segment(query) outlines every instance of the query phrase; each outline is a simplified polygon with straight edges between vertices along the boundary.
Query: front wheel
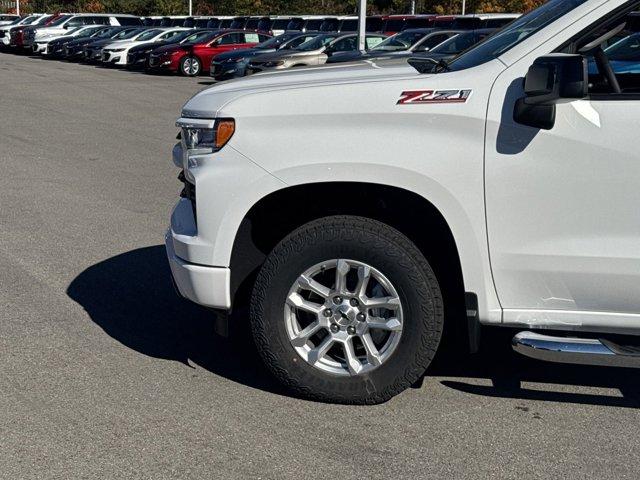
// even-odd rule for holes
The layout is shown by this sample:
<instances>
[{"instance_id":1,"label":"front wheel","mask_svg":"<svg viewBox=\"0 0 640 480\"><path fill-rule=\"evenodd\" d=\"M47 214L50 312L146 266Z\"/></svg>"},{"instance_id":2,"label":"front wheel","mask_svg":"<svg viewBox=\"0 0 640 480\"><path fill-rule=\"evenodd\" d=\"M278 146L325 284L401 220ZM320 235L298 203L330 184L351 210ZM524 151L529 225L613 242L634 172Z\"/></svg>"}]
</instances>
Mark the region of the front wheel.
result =
<instances>
[{"instance_id":1,"label":"front wheel","mask_svg":"<svg viewBox=\"0 0 640 480\"><path fill-rule=\"evenodd\" d=\"M420 251L408 238L388 225L366 218L350 216L336 216L319 219L300 227L280 242L267 258L257 278L252 295L250 313L252 334L261 356L275 377L295 394L320 401L357 404L384 402L413 384L421 377L433 358L440 341L443 325L443 304L441 291L433 271Z\"/></svg>"},{"instance_id":2,"label":"front wheel","mask_svg":"<svg viewBox=\"0 0 640 480\"><path fill-rule=\"evenodd\" d=\"M189 77L197 76L201 71L201 65L200 60L196 57L184 56L180 61L180 73L185 76L191 76Z\"/></svg>"}]
</instances>

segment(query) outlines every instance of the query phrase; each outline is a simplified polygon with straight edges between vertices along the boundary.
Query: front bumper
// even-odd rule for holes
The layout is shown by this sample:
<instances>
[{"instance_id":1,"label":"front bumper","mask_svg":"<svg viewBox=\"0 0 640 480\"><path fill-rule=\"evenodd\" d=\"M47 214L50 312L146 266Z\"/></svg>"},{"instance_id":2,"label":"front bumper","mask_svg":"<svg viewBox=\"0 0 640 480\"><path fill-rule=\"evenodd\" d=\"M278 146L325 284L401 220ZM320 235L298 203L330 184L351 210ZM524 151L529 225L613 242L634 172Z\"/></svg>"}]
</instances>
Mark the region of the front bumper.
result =
<instances>
[{"instance_id":1,"label":"front bumper","mask_svg":"<svg viewBox=\"0 0 640 480\"><path fill-rule=\"evenodd\" d=\"M158 56L152 55L149 57L148 68L152 70L168 70L177 71L177 65L174 65L174 62L172 58L168 56Z\"/></svg>"},{"instance_id":2,"label":"front bumper","mask_svg":"<svg viewBox=\"0 0 640 480\"><path fill-rule=\"evenodd\" d=\"M196 229L191 202L187 199L181 199L176 206L172 215L171 226L165 236L165 246L173 280L178 291L181 296L198 304L212 308L226 310L231 309L230 280L231 276L229 268L223 267L206 266L187 262L176 254L176 244L184 250L191 238L197 242L197 237L193 235Z\"/></svg>"},{"instance_id":3,"label":"front bumper","mask_svg":"<svg viewBox=\"0 0 640 480\"><path fill-rule=\"evenodd\" d=\"M102 52L101 61L106 64L124 64L127 62L122 60L126 57L126 52L123 51L117 52L103 50Z\"/></svg>"},{"instance_id":4,"label":"front bumper","mask_svg":"<svg viewBox=\"0 0 640 480\"><path fill-rule=\"evenodd\" d=\"M45 55L48 53L48 44L44 43L34 43L32 46L32 50L34 54L38 54L39 53Z\"/></svg>"},{"instance_id":5,"label":"front bumper","mask_svg":"<svg viewBox=\"0 0 640 480\"><path fill-rule=\"evenodd\" d=\"M210 76L213 77L217 80L225 80L234 78L244 76L245 69L245 65L241 62L236 63L232 63L212 62L210 69Z\"/></svg>"},{"instance_id":6,"label":"front bumper","mask_svg":"<svg viewBox=\"0 0 640 480\"><path fill-rule=\"evenodd\" d=\"M128 53L126 59L126 64L131 67L144 67L147 63L147 59L148 55L141 53Z\"/></svg>"}]
</instances>

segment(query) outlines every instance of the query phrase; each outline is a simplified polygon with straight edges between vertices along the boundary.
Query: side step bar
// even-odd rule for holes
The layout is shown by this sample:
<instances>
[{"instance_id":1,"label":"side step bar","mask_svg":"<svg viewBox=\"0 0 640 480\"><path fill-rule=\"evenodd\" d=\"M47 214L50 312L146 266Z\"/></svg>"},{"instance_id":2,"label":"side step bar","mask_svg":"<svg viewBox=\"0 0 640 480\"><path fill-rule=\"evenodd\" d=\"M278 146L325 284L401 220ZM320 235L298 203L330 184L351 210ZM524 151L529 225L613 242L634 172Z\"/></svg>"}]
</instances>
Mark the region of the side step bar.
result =
<instances>
[{"instance_id":1,"label":"side step bar","mask_svg":"<svg viewBox=\"0 0 640 480\"><path fill-rule=\"evenodd\" d=\"M539 360L561 363L601 366L609 366L633 368L640 368L640 348L633 346L621 346L607 340L580 338L558 337L544 335L529 331L524 331L516 334L512 341L512 348L518 353Z\"/></svg>"}]
</instances>

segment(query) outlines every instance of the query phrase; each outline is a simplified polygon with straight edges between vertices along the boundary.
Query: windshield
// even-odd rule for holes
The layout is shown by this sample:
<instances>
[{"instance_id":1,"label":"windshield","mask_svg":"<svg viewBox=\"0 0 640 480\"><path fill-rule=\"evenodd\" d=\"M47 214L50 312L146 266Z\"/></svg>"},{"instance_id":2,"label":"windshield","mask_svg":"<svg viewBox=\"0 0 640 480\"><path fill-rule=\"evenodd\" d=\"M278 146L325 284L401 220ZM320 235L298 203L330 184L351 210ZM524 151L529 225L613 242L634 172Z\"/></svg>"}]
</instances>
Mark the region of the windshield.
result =
<instances>
[{"instance_id":1,"label":"windshield","mask_svg":"<svg viewBox=\"0 0 640 480\"><path fill-rule=\"evenodd\" d=\"M620 61L631 60L638 60L640 57L640 33L636 33L622 39L605 49L605 52L610 60L616 60Z\"/></svg>"},{"instance_id":2,"label":"windshield","mask_svg":"<svg viewBox=\"0 0 640 480\"><path fill-rule=\"evenodd\" d=\"M283 34L276 37L271 38L255 46L255 48L262 49L275 49L281 44L289 40L297 34Z\"/></svg>"},{"instance_id":3,"label":"windshield","mask_svg":"<svg viewBox=\"0 0 640 480\"><path fill-rule=\"evenodd\" d=\"M133 29L135 30L126 30L119 33L113 37L111 38L118 39L128 39L133 37L139 34L141 32L137 29Z\"/></svg>"},{"instance_id":4,"label":"windshield","mask_svg":"<svg viewBox=\"0 0 640 480\"><path fill-rule=\"evenodd\" d=\"M471 49L464 52L453 60L450 65L451 70L460 70L477 66L492 60L496 58L534 34L541 30L589 0L549 0L547 3L514 21L502 30L488 38Z\"/></svg>"},{"instance_id":5,"label":"windshield","mask_svg":"<svg viewBox=\"0 0 640 480\"><path fill-rule=\"evenodd\" d=\"M297 36L289 40L281 46L281 50L286 50L295 49L304 43L312 39L317 37L317 34L309 34Z\"/></svg>"},{"instance_id":6,"label":"windshield","mask_svg":"<svg viewBox=\"0 0 640 480\"><path fill-rule=\"evenodd\" d=\"M112 36L110 35L113 35L115 29L111 28L108 28L104 29L100 29L90 35L91 38L107 38Z\"/></svg>"},{"instance_id":7,"label":"windshield","mask_svg":"<svg viewBox=\"0 0 640 480\"><path fill-rule=\"evenodd\" d=\"M402 32L388 38L372 49L375 51L396 51L407 50L414 44L425 36L425 33L421 32Z\"/></svg>"},{"instance_id":8,"label":"windshield","mask_svg":"<svg viewBox=\"0 0 640 480\"><path fill-rule=\"evenodd\" d=\"M320 49L324 47L333 41L337 37L334 35L322 35L309 40L303 43L294 50L301 51L312 51Z\"/></svg>"},{"instance_id":9,"label":"windshield","mask_svg":"<svg viewBox=\"0 0 640 480\"><path fill-rule=\"evenodd\" d=\"M188 36L193 35L193 31L187 30L186 31L182 31L177 33L171 37L165 40L166 41L170 43L177 43L181 41L187 37Z\"/></svg>"},{"instance_id":10,"label":"windshield","mask_svg":"<svg viewBox=\"0 0 640 480\"><path fill-rule=\"evenodd\" d=\"M31 17L27 17L21 20L19 23L23 25L27 25L31 24L41 17L37 16L33 16Z\"/></svg>"},{"instance_id":11,"label":"windshield","mask_svg":"<svg viewBox=\"0 0 640 480\"><path fill-rule=\"evenodd\" d=\"M185 44L192 43L198 43L212 39L218 34L207 31L208 32L201 32L193 34L184 39L181 43Z\"/></svg>"},{"instance_id":12,"label":"windshield","mask_svg":"<svg viewBox=\"0 0 640 480\"><path fill-rule=\"evenodd\" d=\"M68 36L73 34L79 31L85 27L77 27L68 30L62 35L64 36Z\"/></svg>"},{"instance_id":13,"label":"windshield","mask_svg":"<svg viewBox=\"0 0 640 480\"><path fill-rule=\"evenodd\" d=\"M477 41L477 34L473 32L464 32L456 35L431 50L431 53L446 54L450 55L459 53L473 46Z\"/></svg>"},{"instance_id":14,"label":"windshield","mask_svg":"<svg viewBox=\"0 0 640 480\"><path fill-rule=\"evenodd\" d=\"M70 16L68 15L63 15L61 16L48 25L48 27L55 27L65 23Z\"/></svg>"},{"instance_id":15,"label":"windshield","mask_svg":"<svg viewBox=\"0 0 640 480\"><path fill-rule=\"evenodd\" d=\"M147 31L143 33L138 37L137 36L136 40L141 41L152 39L163 32L163 30L157 29L153 29Z\"/></svg>"}]
</instances>

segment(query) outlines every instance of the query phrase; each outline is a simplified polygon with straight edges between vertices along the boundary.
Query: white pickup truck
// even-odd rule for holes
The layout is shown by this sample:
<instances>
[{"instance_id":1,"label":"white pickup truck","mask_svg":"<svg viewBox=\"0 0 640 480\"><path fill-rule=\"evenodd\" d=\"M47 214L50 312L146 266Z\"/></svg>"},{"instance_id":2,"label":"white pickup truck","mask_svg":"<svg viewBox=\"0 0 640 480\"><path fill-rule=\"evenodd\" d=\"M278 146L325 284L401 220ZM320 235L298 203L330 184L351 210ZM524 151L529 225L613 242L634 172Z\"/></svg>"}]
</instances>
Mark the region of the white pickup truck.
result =
<instances>
[{"instance_id":1,"label":"white pickup truck","mask_svg":"<svg viewBox=\"0 0 640 480\"><path fill-rule=\"evenodd\" d=\"M551 0L448 63L414 62L415 66L369 62L264 74L220 84L197 94L185 104L179 121L181 140L172 153L185 186L166 235L166 247L175 285L182 297L229 314L229 322L249 321L257 348L272 373L295 394L324 401L347 403L375 403L387 400L421 378L438 349L444 328L464 333L475 347L479 325L518 328L513 348L534 358L597 365L640 366L640 350L634 340L640 333L640 149L636 144L640 121L640 49L622 48L635 33L629 21L640 0Z\"/></svg>"}]
</instances>

